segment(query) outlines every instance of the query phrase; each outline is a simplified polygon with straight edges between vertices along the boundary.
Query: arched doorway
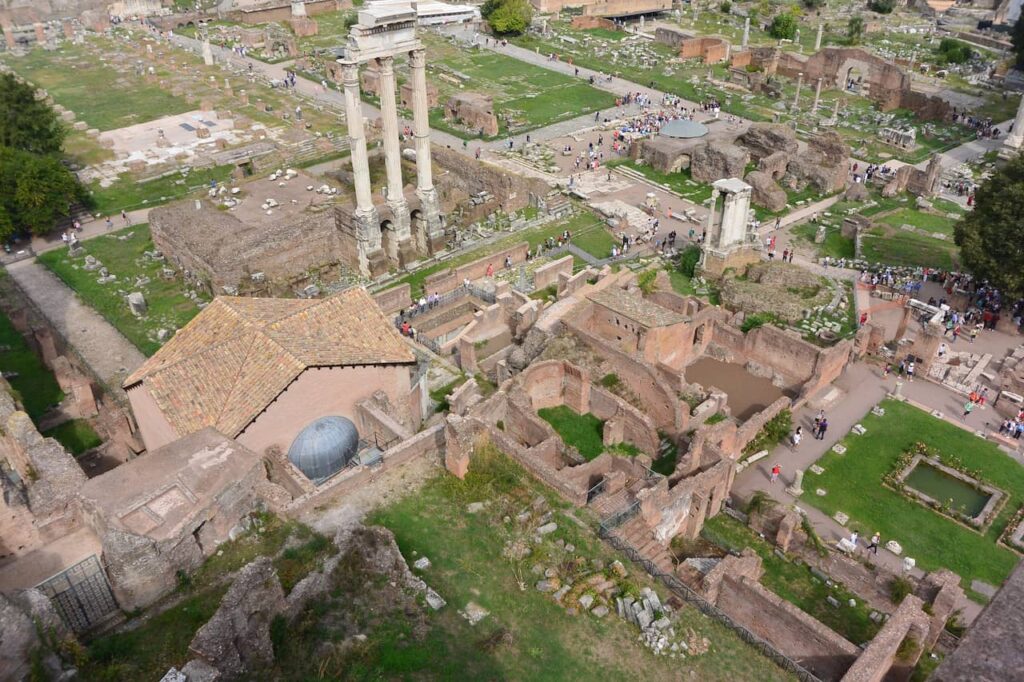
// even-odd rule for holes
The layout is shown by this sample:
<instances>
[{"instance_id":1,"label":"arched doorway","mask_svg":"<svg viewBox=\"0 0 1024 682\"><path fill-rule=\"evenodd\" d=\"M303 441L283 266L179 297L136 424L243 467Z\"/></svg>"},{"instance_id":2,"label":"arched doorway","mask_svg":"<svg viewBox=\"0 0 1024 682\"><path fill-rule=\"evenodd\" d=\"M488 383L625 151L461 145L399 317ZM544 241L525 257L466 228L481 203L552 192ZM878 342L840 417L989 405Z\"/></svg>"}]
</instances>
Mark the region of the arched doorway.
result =
<instances>
[{"instance_id":1,"label":"arched doorway","mask_svg":"<svg viewBox=\"0 0 1024 682\"><path fill-rule=\"evenodd\" d=\"M381 246L384 252L393 263L397 265L398 257L398 248L397 237L391 220L384 220L380 223L381 239Z\"/></svg>"},{"instance_id":2,"label":"arched doorway","mask_svg":"<svg viewBox=\"0 0 1024 682\"><path fill-rule=\"evenodd\" d=\"M428 254L429 245L427 225L423 212L419 209L413 209L410 214L410 223L412 235L415 242L417 251L424 255Z\"/></svg>"}]
</instances>

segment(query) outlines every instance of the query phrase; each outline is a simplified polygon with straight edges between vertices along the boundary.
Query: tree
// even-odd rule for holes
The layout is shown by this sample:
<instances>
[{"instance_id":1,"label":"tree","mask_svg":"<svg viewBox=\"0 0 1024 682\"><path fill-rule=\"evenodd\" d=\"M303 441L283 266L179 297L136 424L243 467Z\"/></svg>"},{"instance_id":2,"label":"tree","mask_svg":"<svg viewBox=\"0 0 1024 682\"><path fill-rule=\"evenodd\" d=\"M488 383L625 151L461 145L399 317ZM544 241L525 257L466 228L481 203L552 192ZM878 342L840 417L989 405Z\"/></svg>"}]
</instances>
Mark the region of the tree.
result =
<instances>
[{"instance_id":1,"label":"tree","mask_svg":"<svg viewBox=\"0 0 1024 682\"><path fill-rule=\"evenodd\" d=\"M488 10L487 20L492 30L499 35L519 35L526 31L532 19L534 9L528 0L493 0L494 3Z\"/></svg>"},{"instance_id":2,"label":"tree","mask_svg":"<svg viewBox=\"0 0 1024 682\"><path fill-rule=\"evenodd\" d=\"M66 130L51 107L42 101L36 100L33 87L16 79L13 74L3 74L0 78L0 145L37 154L60 153L66 134Z\"/></svg>"},{"instance_id":3,"label":"tree","mask_svg":"<svg viewBox=\"0 0 1024 682\"><path fill-rule=\"evenodd\" d=\"M791 13L783 13L775 16L768 30L769 34L774 38L779 39L787 39L792 40L795 36L797 28L797 20Z\"/></svg>"},{"instance_id":4,"label":"tree","mask_svg":"<svg viewBox=\"0 0 1024 682\"><path fill-rule=\"evenodd\" d=\"M949 38L944 38L940 41L938 52L940 59L946 63L961 64L968 62L973 55L973 50L966 44L960 41Z\"/></svg>"},{"instance_id":5,"label":"tree","mask_svg":"<svg viewBox=\"0 0 1024 682\"><path fill-rule=\"evenodd\" d=\"M45 233L52 229L56 221L69 215L73 204L85 200L85 192L75 175L68 170L57 156L32 154L21 150L0 147L0 240L4 240L17 232Z\"/></svg>"},{"instance_id":6,"label":"tree","mask_svg":"<svg viewBox=\"0 0 1024 682\"><path fill-rule=\"evenodd\" d=\"M1012 43L1017 65L1024 65L1024 21L1018 20L1014 25L1011 34L1011 41Z\"/></svg>"},{"instance_id":7,"label":"tree","mask_svg":"<svg viewBox=\"0 0 1024 682\"><path fill-rule=\"evenodd\" d=\"M825 6L827 0L803 0L803 4L809 9L817 10Z\"/></svg>"},{"instance_id":8,"label":"tree","mask_svg":"<svg viewBox=\"0 0 1024 682\"><path fill-rule=\"evenodd\" d=\"M868 5L869 9L880 14L890 14L894 9L896 4L895 0L869 0Z\"/></svg>"},{"instance_id":9,"label":"tree","mask_svg":"<svg viewBox=\"0 0 1024 682\"><path fill-rule=\"evenodd\" d=\"M859 43L863 36L865 29L865 23L863 17L860 15L854 15L849 20L847 26L847 34L850 44L854 45Z\"/></svg>"},{"instance_id":10,"label":"tree","mask_svg":"<svg viewBox=\"0 0 1024 682\"><path fill-rule=\"evenodd\" d=\"M981 184L975 195L974 210L965 215L955 226L954 239L961 252L961 261L965 268L980 280L986 280L1003 292L1005 301L1024 296L1024 183L1024 155L1019 155Z\"/></svg>"}]
</instances>

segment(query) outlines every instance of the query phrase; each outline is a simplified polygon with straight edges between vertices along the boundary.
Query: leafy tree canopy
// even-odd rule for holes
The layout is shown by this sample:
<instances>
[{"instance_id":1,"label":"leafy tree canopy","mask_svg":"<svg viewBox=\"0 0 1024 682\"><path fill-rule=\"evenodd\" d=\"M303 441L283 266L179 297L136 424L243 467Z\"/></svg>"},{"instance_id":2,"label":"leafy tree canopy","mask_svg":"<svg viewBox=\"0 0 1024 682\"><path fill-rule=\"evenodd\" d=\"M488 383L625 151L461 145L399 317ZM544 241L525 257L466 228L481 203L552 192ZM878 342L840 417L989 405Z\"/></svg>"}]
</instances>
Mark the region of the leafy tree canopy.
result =
<instances>
[{"instance_id":1,"label":"leafy tree canopy","mask_svg":"<svg viewBox=\"0 0 1024 682\"><path fill-rule=\"evenodd\" d=\"M1024 65L1024 21L1018 20L1014 25L1011 34L1011 41L1013 46L1013 50L1016 57L1017 66Z\"/></svg>"},{"instance_id":2,"label":"leafy tree canopy","mask_svg":"<svg viewBox=\"0 0 1024 682\"><path fill-rule=\"evenodd\" d=\"M84 191L74 174L69 171L56 155L39 155L6 147L0 147L0 240L5 240L16 232L29 232L40 235L51 230L57 220L68 215L73 204L85 199Z\"/></svg>"},{"instance_id":3,"label":"leafy tree canopy","mask_svg":"<svg viewBox=\"0 0 1024 682\"><path fill-rule=\"evenodd\" d=\"M863 17L859 15L851 16L847 25L847 37L849 38L850 44L858 44L861 40L863 36L865 28L865 23Z\"/></svg>"},{"instance_id":4,"label":"leafy tree canopy","mask_svg":"<svg viewBox=\"0 0 1024 682\"><path fill-rule=\"evenodd\" d=\"M65 138L66 130L57 117L56 112L43 101L37 101L33 87L19 81L11 74L2 74L0 78L0 146L9 147L38 154L51 154L60 152Z\"/></svg>"},{"instance_id":5,"label":"leafy tree canopy","mask_svg":"<svg viewBox=\"0 0 1024 682\"><path fill-rule=\"evenodd\" d=\"M965 215L955 226L954 235L955 243L961 248L961 260L965 268L979 279L986 280L1003 291L1004 295L1014 298L1024 296L1024 156L1017 156L980 185L976 193L974 210Z\"/></svg>"},{"instance_id":6,"label":"leafy tree canopy","mask_svg":"<svg viewBox=\"0 0 1024 682\"><path fill-rule=\"evenodd\" d=\"M895 0L869 0L868 5L869 9L880 14L890 14L894 9L896 4Z\"/></svg>"},{"instance_id":7,"label":"leafy tree canopy","mask_svg":"<svg viewBox=\"0 0 1024 682\"><path fill-rule=\"evenodd\" d=\"M487 0L481 8L481 13L487 20L492 30L499 35L518 35L525 32L533 17L533 8L528 0Z\"/></svg>"},{"instance_id":8,"label":"leafy tree canopy","mask_svg":"<svg viewBox=\"0 0 1024 682\"><path fill-rule=\"evenodd\" d=\"M783 13L775 16L768 30L769 34L774 38L779 39L788 39L792 40L795 36L797 28L797 20L791 13Z\"/></svg>"}]
</instances>

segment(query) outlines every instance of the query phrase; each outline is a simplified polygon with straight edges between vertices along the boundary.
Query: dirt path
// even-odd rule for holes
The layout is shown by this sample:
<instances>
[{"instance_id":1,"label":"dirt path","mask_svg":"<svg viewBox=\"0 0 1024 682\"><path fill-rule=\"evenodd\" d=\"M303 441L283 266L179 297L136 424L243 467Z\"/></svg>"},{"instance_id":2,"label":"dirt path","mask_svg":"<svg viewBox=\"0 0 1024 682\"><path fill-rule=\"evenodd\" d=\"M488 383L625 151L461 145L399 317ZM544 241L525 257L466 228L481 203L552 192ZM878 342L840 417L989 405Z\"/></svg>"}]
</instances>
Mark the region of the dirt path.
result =
<instances>
[{"instance_id":1,"label":"dirt path","mask_svg":"<svg viewBox=\"0 0 1024 682\"><path fill-rule=\"evenodd\" d=\"M33 258L9 265L7 269L11 276L54 327L79 353L92 370L109 389L117 393L121 392L120 385L124 378L145 361L144 355L101 316L77 297L71 289Z\"/></svg>"}]
</instances>

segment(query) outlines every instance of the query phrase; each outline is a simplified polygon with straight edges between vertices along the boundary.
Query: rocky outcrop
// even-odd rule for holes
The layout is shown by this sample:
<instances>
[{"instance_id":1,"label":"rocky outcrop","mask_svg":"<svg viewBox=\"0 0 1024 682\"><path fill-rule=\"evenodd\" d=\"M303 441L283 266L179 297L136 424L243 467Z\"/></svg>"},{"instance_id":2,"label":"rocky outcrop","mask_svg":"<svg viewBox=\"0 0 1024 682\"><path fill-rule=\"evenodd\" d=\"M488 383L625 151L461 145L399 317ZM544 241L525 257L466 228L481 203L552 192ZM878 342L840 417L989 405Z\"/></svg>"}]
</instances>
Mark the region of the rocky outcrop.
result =
<instances>
[{"instance_id":1,"label":"rocky outcrop","mask_svg":"<svg viewBox=\"0 0 1024 682\"><path fill-rule=\"evenodd\" d=\"M753 123L747 131L738 138L738 142L748 150L753 160L758 161L779 151L794 155L799 148L795 133L789 126L782 124L760 123Z\"/></svg>"},{"instance_id":2,"label":"rocky outcrop","mask_svg":"<svg viewBox=\"0 0 1024 682\"><path fill-rule=\"evenodd\" d=\"M4 682L27 679L37 677L29 674L34 667L32 659L35 653L39 654L37 660L43 675L42 679L74 679L73 669L66 670L60 658L47 644L71 637L49 599L36 589L20 590L9 597L0 592L0 679ZM41 639L41 633L47 634L47 643Z\"/></svg>"},{"instance_id":3,"label":"rocky outcrop","mask_svg":"<svg viewBox=\"0 0 1024 682\"><path fill-rule=\"evenodd\" d=\"M190 653L206 664L215 668L227 679L239 678L248 671L257 670L271 663L274 658L273 645L270 638L270 625L275 616L284 612L286 607L284 594L275 569L269 557L260 557L240 570L213 617L198 630L189 647Z\"/></svg>"},{"instance_id":4,"label":"rocky outcrop","mask_svg":"<svg viewBox=\"0 0 1024 682\"><path fill-rule=\"evenodd\" d=\"M547 343L550 339L550 335L537 327L531 327L527 333L521 345L515 347L509 355L507 363L509 368L515 372L522 371L536 358L542 353Z\"/></svg>"},{"instance_id":5,"label":"rocky outcrop","mask_svg":"<svg viewBox=\"0 0 1024 682\"><path fill-rule=\"evenodd\" d=\"M855 201L860 202L865 201L870 197L867 189L863 183L852 183L846 190L844 194L845 201Z\"/></svg>"},{"instance_id":6,"label":"rocky outcrop","mask_svg":"<svg viewBox=\"0 0 1024 682\"><path fill-rule=\"evenodd\" d=\"M837 133L830 131L810 139L806 151L794 157L787 168L786 181L795 189L802 189L808 185L812 185L822 193L833 193L843 188L847 181L850 149Z\"/></svg>"},{"instance_id":7,"label":"rocky outcrop","mask_svg":"<svg viewBox=\"0 0 1024 682\"><path fill-rule=\"evenodd\" d=\"M747 174L745 180L753 189L751 197L752 202L773 212L781 211L786 205L788 197L786 193L772 178L769 174L761 171L753 171Z\"/></svg>"},{"instance_id":8,"label":"rocky outcrop","mask_svg":"<svg viewBox=\"0 0 1024 682\"><path fill-rule=\"evenodd\" d=\"M744 149L731 144L705 144L695 149L691 157L690 169L692 179L699 182L713 182L724 178L739 177L743 176L746 166L750 159L750 154Z\"/></svg>"}]
</instances>

